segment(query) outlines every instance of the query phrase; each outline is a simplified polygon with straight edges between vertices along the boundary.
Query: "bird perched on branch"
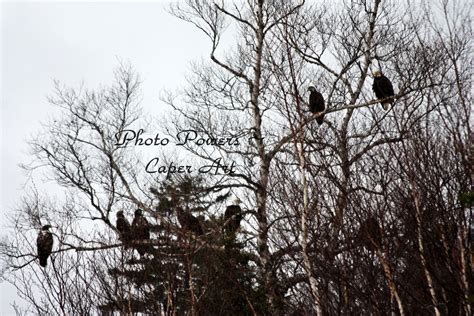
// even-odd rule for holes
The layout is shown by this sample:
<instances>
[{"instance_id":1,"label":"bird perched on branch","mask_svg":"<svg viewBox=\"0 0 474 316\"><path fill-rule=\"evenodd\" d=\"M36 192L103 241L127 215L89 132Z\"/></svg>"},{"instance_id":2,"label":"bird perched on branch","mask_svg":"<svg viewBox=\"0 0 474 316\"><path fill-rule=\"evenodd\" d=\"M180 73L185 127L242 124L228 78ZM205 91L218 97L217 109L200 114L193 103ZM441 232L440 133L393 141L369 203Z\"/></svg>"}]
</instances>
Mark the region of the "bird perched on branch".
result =
<instances>
[{"instance_id":1,"label":"bird perched on branch","mask_svg":"<svg viewBox=\"0 0 474 316\"><path fill-rule=\"evenodd\" d=\"M131 238L135 241L145 241L150 239L150 224L143 215L143 211L141 209L137 209L135 212L131 227ZM134 248L136 248L140 255L144 255L148 251L150 250L150 246L146 245L138 245Z\"/></svg>"},{"instance_id":2,"label":"bird perched on branch","mask_svg":"<svg viewBox=\"0 0 474 316\"><path fill-rule=\"evenodd\" d=\"M53 236L51 232L48 230L52 227L49 225L44 225L39 233L37 239L37 249L40 266L45 267L46 267L47 263L47 260L50 255L52 251L53 243Z\"/></svg>"},{"instance_id":3,"label":"bird perched on branch","mask_svg":"<svg viewBox=\"0 0 474 316\"><path fill-rule=\"evenodd\" d=\"M131 226L128 220L126 219L122 210L121 210L117 212L116 227L119 233L119 239L124 243L130 242L131 238Z\"/></svg>"},{"instance_id":4,"label":"bird perched on branch","mask_svg":"<svg viewBox=\"0 0 474 316\"><path fill-rule=\"evenodd\" d=\"M184 232L191 232L196 235L199 236L204 235L203 230L201 225L198 219L194 216L188 212L185 212L181 207L177 207L176 210L177 218Z\"/></svg>"},{"instance_id":5,"label":"bird perched on branch","mask_svg":"<svg viewBox=\"0 0 474 316\"><path fill-rule=\"evenodd\" d=\"M242 212L240 205L241 202L239 198L236 198L233 203L233 204L228 206L225 211L224 218L225 223L224 227L224 231L227 236L229 236L236 233L236 232L240 226L240 223L243 217Z\"/></svg>"},{"instance_id":6,"label":"bird perched on branch","mask_svg":"<svg viewBox=\"0 0 474 316\"><path fill-rule=\"evenodd\" d=\"M373 74L374 79L373 82L373 90L377 98L381 100L385 99L387 100L382 101L381 104L385 110L389 110L390 106L394 101L393 97L394 95L394 91L393 86L390 80L386 77L379 71L375 71Z\"/></svg>"},{"instance_id":7,"label":"bird perched on branch","mask_svg":"<svg viewBox=\"0 0 474 316\"><path fill-rule=\"evenodd\" d=\"M378 221L375 217L371 216L365 221L361 224L358 235L359 239L368 250L374 251L378 248L380 248L382 244L382 237L383 233Z\"/></svg>"},{"instance_id":8,"label":"bird perched on branch","mask_svg":"<svg viewBox=\"0 0 474 316\"><path fill-rule=\"evenodd\" d=\"M320 126L324 121L325 101L321 93L316 90L314 86L310 86L307 91L310 91L309 101L308 101L310 112L317 115L316 120Z\"/></svg>"}]
</instances>

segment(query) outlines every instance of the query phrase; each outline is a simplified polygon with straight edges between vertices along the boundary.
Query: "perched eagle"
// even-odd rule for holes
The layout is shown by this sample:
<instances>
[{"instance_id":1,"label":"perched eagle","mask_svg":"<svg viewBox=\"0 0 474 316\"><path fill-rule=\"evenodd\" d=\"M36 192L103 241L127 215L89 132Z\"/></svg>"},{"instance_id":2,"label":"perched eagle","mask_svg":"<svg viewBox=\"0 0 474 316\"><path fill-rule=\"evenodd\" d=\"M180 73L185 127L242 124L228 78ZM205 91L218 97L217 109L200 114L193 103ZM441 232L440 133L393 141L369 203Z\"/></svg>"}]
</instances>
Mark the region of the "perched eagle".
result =
<instances>
[{"instance_id":1,"label":"perched eagle","mask_svg":"<svg viewBox=\"0 0 474 316\"><path fill-rule=\"evenodd\" d=\"M121 210L117 212L116 227L119 233L119 238L122 242L126 243L130 241L131 239L131 227L129 221L126 219L122 210Z\"/></svg>"},{"instance_id":2,"label":"perched eagle","mask_svg":"<svg viewBox=\"0 0 474 316\"><path fill-rule=\"evenodd\" d=\"M380 71L375 71L373 74L374 79L373 82L373 90L378 100L379 99L385 99L394 96L394 92L392 84L388 78L383 75ZM390 106L394 101L393 97L382 102L381 104L385 110L388 110Z\"/></svg>"},{"instance_id":3,"label":"perched eagle","mask_svg":"<svg viewBox=\"0 0 474 316\"><path fill-rule=\"evenodd\" d=\"M51 232L48 230L52 227L49 225L44 225L38 235L37 240L37 248L38 256L40 263L41 267L46 267L47 263L47 260L50 255L52 251L53 243L53 236Z\"/></svg>"},{"instance_id":4,"label":"perched eagle","mask_svg":"<svg viewBox=\"0 0 474 316\"><path fill-rule=\"evenodd\" d=\"M375 251L379 247L381 247L382 241L382 231L376 218L372 216L365 221L361 225L359 231L359 239L368 250Z\"/></svg>"},{"instance_id":5,"label":"perched eagle","mask_svg":"<svg viewBox=\"0 0 474 316\"><path fill-rule=\"evenodd\" d=\"M143 215L143 211L141 209L137 209L135 212L131 227L131 238L135 241L141 241L150 239L150 225L146 219ZM139 245L135 247L141 256L151 249L148 245Z\"/></svg>"},{"instance_id":6,"label":"perched eagle","mask_svg":"<svg viewBox=\"0 0 474 316\"><path fill-rule=\"evenodd\" d=\"M243 217L242 212L242 210L239 204L241 203L240 199L236 198L233 204L228 206L225 211L224 218L224 224L225 222L224 230L225 234L229 236L229 235L234 234L240 226L240 223Z\"/></svg>"},{"instance_id":7,"label":"perched eagle","mask_svg":"<svg viewBox=\"0 0 474 316\"><path fill-rule=\"evenodd\" d=\"M325 101L322 95L322 94L317 91L316 90L314 86L310 86L307 91L310 91L309 102L308 101L310 112L314 114L320 114L316 119L316 120L320 125L323 123L324 119L324 113L320 113L325 111Z\"/></svg>"},{"instance_id":8,"label":"perched eagle","mask_svg":"<svg viewBox=\"0 0 474 316\"><path fill-rule=\"evenodd\" d=\"M199 221L196 217L189 213L184 211L181 207L176 207L177 218L184 232L191 232L196 235L200 236L204 234L202 227Z\"/></svg>"}]
</instances>

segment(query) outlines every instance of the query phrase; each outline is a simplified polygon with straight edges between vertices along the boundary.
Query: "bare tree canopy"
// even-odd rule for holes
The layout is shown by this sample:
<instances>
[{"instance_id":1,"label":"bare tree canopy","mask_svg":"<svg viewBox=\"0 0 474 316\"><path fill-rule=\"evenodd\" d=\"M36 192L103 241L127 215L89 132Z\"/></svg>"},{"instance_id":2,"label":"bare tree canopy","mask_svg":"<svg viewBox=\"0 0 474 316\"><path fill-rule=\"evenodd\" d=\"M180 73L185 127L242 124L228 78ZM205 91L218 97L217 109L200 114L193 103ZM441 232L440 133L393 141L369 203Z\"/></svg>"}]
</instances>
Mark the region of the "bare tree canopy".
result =
<instances>
[{"instance_id":1,"label":"bare tree canopy","mask_svg":"<svg viewBox=\"0 0 474 316\"><path fill-rule=\"evenodd\" d=\"M31 143L32 162L24 166L35 179L39 171L63 189L64 196L56 199L33 185L12 218L16 236L0 244L5 277L14 284L35 314L61 315L112 314L179 315L471 315L474 300L472 228L474 144L471 128L472 78L472 33L470 15L472 3L450 0L410 2L371 0L327 2L291 1L217 1L185 0L170 6L171 14L191 24L208 37L210 58L192 67L183 92L167 94L162 100L172 109L167 120L155 119L161 133L150 130L140 104L140 78L130 65L119 65L112 85L95 90L65 88L58 83L50 102L61 109L61 116L51 120ZM45 268L35 240L43 225L51 225L54 245ZM146 148L162 149L162 157L146 158Z\"/></svg>"}]
</instances>

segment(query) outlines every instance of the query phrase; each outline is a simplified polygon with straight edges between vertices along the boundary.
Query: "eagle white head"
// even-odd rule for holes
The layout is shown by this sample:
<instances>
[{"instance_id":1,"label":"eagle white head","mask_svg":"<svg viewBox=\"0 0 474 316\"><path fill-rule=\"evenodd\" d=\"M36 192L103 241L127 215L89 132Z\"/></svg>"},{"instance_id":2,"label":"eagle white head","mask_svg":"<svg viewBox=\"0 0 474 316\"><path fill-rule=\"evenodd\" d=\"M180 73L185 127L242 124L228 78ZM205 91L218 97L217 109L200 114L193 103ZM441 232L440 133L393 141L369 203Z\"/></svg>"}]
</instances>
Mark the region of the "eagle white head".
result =
<instances>
[{"instance_id":1,"label":"eagle white head","mask_svg":"<svg viewBox=\"0 0 474 316\"><path fill-rule=\"evenodd\" d=\"M49 231L50 227L51 229L51 225L45 225L43 226L42 226L41 230L42 232L46 232Z\"/></svg>"},{"instance_id":2,"label":"eagle white head","mask_svg":"<svg viewBox=\"0 0 474 316\"><path fill-rule=\"evenodd\" d=\"M381 77L382 75L382 73L378 70L377 70L372 73L373 77Z\"/></svg>"},{"instance_id":3,"label":"eagle white head","mask_svg":"<svg viewBox=\"0 0 474 316\"><path fill-rule=\"evenodd\" d=\"M242 203L241 200L237 197L235 197L233 201L233 205L238 205Z\"/></svg>"}]
</instances>

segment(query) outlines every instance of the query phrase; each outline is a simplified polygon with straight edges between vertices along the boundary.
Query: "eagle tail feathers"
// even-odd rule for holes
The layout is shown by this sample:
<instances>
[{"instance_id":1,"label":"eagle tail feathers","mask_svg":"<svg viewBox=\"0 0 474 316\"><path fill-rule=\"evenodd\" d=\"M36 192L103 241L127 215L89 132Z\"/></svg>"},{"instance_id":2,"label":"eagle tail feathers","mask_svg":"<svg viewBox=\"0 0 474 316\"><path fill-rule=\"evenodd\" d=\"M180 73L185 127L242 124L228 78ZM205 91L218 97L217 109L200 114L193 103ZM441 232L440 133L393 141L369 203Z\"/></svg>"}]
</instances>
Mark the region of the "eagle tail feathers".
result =
<instances>
[{"instance_id":1,"label":"eagle tail feathers","mask_svg":"<svg viewBox=\"0 0 474 316\"><path fill-rule=\"evenodd\" d=\"M322 125L324 121L324 113L320 113L316 118L317 123L320 125Z\"/></svg>"},{"instance_id":2,"label":"eagle tail feathers","mask_svg":"<svg viewBox=\"0 0 474 316\"><path fill-rule=\"evenodd\" d=\"M40 257L39 259L40 263L39 261L40 266L45 267L46 267L47 263L47 256L46 258L44 257Z\"/></svg>"}]
</instances>

